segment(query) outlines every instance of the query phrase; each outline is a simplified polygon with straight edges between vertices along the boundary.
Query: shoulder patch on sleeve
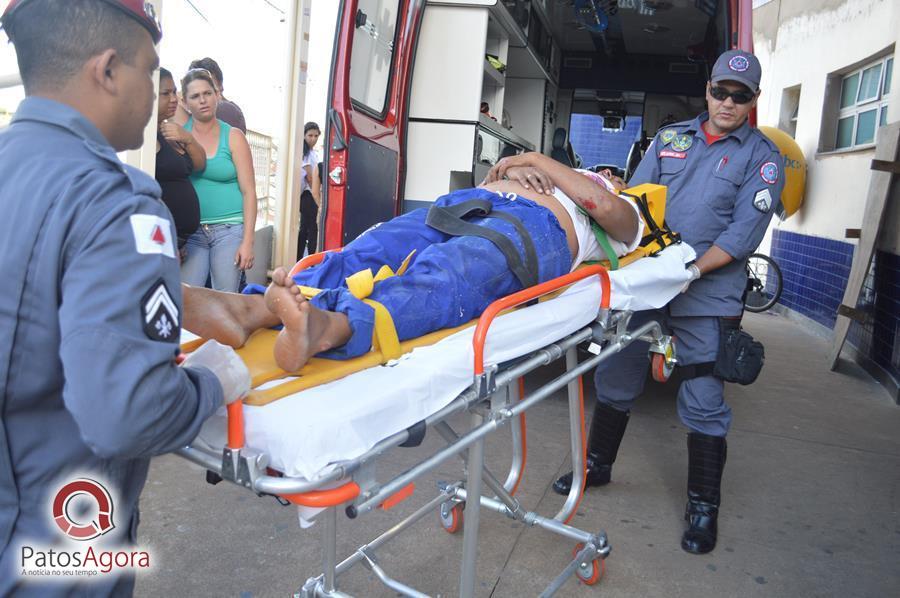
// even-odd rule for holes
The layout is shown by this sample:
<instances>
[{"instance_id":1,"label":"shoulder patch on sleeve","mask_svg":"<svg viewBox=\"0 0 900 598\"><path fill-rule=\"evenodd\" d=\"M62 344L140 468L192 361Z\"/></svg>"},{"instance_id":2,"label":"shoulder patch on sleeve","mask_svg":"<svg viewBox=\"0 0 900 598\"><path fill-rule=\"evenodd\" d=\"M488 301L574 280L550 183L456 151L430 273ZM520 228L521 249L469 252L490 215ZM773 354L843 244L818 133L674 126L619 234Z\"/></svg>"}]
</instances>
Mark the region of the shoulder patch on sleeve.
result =
<instances>
[{"instance_id":1,"label":"shoulder patch on sleeve","mask_svg":"<svg viewBox=\"0 0 900 598\"><path fill-rule=\"evenodd\" d=\"M755 194L753 202L754 207L759 211L763 213L768 213L772 204L772 197L769 188L764 188Z\"/></svg>"},{"instance_id":2,"label":"shoulder patch on sleeve","mask_svg":"<svg viewBox=\"0 0 900 598\"><path fill-rule=\"evenodd\" d=\"M777 163L773 161L767 161L760 168L759 174L763 181L772 186L778 182L779 174L779 169Z\"/></svg>"},{"instance_id":3,"label":"shoulder patch on sleeve","mask_svg":"<svg viewBox=\"0 0 900 598\"><path fill-rule=\"evenodd\" d=\"M143 329L147 337L153 340L167 342L179 342L180 313L162 278L159 278L142 297L140 306Z\"/></svg>"},{"instance_id":4,"label":"shoulder patch on sleeve","mask_svg":"<svg viewBox=\"0 0 900 598\"><path fill-rule=\"evenodd\" d=\"M175 259L175 251L172 236L172 227L169 220L152 214L133 214L129 217L135 242L136 251L140 254L160 254Z\"/></svg>"}]
</instances>

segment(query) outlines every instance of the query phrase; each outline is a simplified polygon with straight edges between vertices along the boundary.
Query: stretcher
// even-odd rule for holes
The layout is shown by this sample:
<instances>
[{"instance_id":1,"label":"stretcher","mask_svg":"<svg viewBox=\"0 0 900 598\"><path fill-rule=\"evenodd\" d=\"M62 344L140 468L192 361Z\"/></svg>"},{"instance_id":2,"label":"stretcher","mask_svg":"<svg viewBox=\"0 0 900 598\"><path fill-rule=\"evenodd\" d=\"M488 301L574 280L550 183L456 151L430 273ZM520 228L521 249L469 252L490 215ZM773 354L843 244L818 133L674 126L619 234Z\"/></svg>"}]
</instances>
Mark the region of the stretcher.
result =
<instances>
[{"instance_id":1,"label":"stretcher","mask_svg":"<svg viewBox=\"0 0 900 598\"><path fill-rule=\"evenodd\" d=\"M611 273L599 265L586 267L494 302L473 325L438 333L404 346L402 357L348 374L345 362L337 362L338 378L308 388L300 377L277 369L271 362L272 331L257 332L240 352L252 373L254 392L208 420L198 438L178 454L207 469L207 482L228 481L299 507L304 518L316 512L324 534L324 571L303 583L296 596L346 596L336 588L339 576L361 562L389 589L407 597L425 595L387 573L375 559L377 549L427 515L438 511L442 527L451 534L463 530L460 596L474 596L478 534L480 507L560 535L576 544L570 562L541 594L551 597L573 575L589 585L600 580L611 548L605 532L581 530L569 524L582 497L585 475L585 450L582 375L636 340L649 342L653 376L664 381L677 363L671 338L654 321L631 330L629 321L634 311L662 307L679 292L687 278L684 265L695 258L692 248L681 242ZM525 468L525 412L564 387L567 391L573 475L572 489L559 512L549 517L525 510L515 496ZM353 520L411 497L416 480L458 455L466 472L458 481L439 484L436 495L376 539L366 543L341 562L337 561L336 534L339 509ZM381 457L401 447L417 447L430 429L440 435L447 445L391 479L379 480L375 466ZM509 471L502 481L484 466L484 437L508 426L514 447ZM522 376L559 359L565 359L566 372L526 396ZM457 433L447 421L459 413L468 413L469 429ZM587 346L590 357L579 363L577 347ZM312 377L319 378L321 364L311 364ZM183 338L186 352L198 343Z\"/></svg>"}]
</instances>

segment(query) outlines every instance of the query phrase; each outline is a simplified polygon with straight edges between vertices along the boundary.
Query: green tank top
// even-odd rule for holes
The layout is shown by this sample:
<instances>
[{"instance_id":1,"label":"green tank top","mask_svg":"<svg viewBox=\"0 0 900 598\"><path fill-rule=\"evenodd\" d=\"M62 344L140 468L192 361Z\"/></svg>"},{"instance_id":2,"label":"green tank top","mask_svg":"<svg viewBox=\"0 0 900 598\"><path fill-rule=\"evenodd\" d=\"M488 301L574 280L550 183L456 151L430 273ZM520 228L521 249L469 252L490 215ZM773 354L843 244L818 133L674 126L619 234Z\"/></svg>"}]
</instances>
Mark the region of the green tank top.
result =
<instances>
[{"instance_id":1,"label":"green tank top","mask_svg":"<svg viewBox=\"0 0 900 598\"><path fill-rule=\"evenodd\" d=\"M238 182L236 169L229 146L230 126L219 119L220 134L215 156L207 158L206 169L199 173L195 172L190 177L199 199L201 224L243 223L243 199ZM192 132L194 119L190 118L184 128Z\"/></svg>"}]
</instances>

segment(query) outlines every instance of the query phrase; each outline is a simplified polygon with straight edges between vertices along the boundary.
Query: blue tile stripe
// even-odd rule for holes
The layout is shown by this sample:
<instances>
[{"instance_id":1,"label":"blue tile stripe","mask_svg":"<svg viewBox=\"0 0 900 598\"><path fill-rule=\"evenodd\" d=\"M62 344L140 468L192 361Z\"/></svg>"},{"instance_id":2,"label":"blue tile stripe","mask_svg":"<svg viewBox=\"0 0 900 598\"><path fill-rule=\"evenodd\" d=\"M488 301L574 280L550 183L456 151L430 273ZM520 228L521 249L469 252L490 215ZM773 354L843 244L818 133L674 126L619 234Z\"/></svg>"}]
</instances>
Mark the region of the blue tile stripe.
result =
<instances>
[{"instance_id":1,"label":"blue tile stripe","mask_svg":"<svg viewBox=\"0 0 900 598\"><path fill-rule=\"evenodd\" d=\"M829 328L834 328L837 309L843 298L853 259L854 244L777 229L773 233L771 255L781 268L784 279L784 289L779 303ZM900 256L881 251L877 251L856 307L868 315L865 323L852 322L847 340L863 354L883 368L896 379L900 380Z\"/></svg>"}]
</instances>

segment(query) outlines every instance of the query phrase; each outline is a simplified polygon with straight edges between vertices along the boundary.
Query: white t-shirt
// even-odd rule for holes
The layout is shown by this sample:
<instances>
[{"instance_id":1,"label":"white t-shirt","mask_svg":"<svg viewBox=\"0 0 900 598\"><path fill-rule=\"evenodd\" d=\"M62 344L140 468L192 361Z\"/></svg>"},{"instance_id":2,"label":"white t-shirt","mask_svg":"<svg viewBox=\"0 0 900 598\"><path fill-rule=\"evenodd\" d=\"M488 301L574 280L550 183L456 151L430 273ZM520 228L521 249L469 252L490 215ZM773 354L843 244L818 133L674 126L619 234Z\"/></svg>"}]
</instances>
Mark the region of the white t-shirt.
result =
<instances>
[{"instance_id":1,"label":"white t-shirt","mask_svg":"<svg viewBox=\"0 0 900 598\"><path fill-rule=\"evenodd\" d=\"M313 169L317 169L319 161L316 151L312 148L303 160L302 165L301 193L310 189L310 182L305 167L309 166Z\"/></svg>"},{"instance_id":2,"label":"white t-shirt","mask_svg":"<svg viewBox=\"0 0 900 598\"><path fill-rule=\"evenodd\" d=\"M583 262L603 260L607 257L597 241L591 226L591 218L580 211L573 200L557 187L553 195L567 211L572 219L578 244L578 252L573 261L572 270ZM627 244L610 237L608 238L610 245L617 256L623 256L637 248L643 235L644 225L637 204L629 199L624 198L627 203L633 207L638 218L638 228L635 237ZM615 189L610 182L595 173L591 173L591 178L596 181L602 181L610 192L615 193Z\"/></svg>"}]
</instances>

